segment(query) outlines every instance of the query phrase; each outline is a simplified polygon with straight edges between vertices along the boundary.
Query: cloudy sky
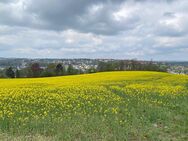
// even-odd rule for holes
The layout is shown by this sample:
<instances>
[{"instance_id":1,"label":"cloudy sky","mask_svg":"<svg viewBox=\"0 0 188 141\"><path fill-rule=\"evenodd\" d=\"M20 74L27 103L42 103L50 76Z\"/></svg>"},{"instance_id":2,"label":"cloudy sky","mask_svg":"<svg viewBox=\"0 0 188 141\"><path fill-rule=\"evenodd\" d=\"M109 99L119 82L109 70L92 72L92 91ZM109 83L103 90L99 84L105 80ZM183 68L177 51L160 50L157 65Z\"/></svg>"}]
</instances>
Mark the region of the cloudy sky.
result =
<instances>
[{"instance_id":1,"label":"cloudy sky","mask_svg":"<svg viewBox=\"0 0 188 141\"><path fill-rule=\"evenodd\" d=\"M130 59L134 58L148 60L188 60L188 0L0 0L0 57L18 57L41 58L109 58Z\"/></svg>"}]
</instances>

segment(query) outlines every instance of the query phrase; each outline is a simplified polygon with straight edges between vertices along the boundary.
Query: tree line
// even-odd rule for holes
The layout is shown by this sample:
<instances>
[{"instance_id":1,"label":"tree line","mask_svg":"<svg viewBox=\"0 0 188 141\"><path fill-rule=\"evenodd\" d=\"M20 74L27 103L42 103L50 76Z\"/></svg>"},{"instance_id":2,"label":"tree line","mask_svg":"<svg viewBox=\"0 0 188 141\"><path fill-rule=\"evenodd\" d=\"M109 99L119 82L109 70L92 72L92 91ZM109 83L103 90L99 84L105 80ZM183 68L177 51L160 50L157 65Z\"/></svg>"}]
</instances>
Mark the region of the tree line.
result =
<instances>
[{"instance_id":1,"label":"tree line","mask_svg":"<svg viewBox=\"0 0 188 141\"><path fill-rule=\"evenodd\" d=\"M3 72L0 72L0 77L17 78L27 78L46 77L58 76L71 75L87 73L103 72L108 71L156 71L165 72L167 71L167 67L164 65L158 64L151 61L149 62L144 62L132 60L129 61L114 61L102 62L104 61L99 62L97 68L91 67L85 70L77 69L73 67L74 66L70 64L67 66L62 65L61 63L57 64L51 63L53 64L48 64L47 67L43 68L37 63L30 64L29 66L18 70L11 67L6 68Z\"/></svg>"},{"instance_id":2,"label":"tree line","mask_svg":"<svg viewBox=\"0 0 188 141\"><path fill-rule=\"evenodd\" d=\"M151 61L140 61L132 60L128 60L126 61L114 61L104 62L100 62L98 65L97 71L101 72L106 71L152 71L167 72L167 66L162 64Z\"/></svg>"},{"instance_id":3,"label":"tree line","mask_svg":"<svg viewBox=\"0 0 188 141\"><path fill-rule=\"evenodd\" d=\"M50 64L46 66L48 67L43 68L38 64L40 63L35 63L31 64L27 67L21 69L17 69L10 67L6 68L3 72L2 71L0 77L17 78L28 78L45 77L59 76L68 75L79 74L83 73L82 71L74 68L71 64L66 67L61 64Z\"/></svg>"}]
</instances>

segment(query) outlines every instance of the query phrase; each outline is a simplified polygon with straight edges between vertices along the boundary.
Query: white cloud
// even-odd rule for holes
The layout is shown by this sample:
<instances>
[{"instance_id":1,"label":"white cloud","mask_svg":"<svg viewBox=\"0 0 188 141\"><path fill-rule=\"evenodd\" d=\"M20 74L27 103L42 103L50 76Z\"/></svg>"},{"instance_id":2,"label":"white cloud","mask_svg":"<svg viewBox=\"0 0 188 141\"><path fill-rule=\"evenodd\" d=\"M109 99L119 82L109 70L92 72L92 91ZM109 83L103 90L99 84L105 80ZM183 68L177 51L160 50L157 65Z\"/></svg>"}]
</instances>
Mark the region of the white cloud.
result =
<instances>
[{"instance_id":1,"label":"white cloud","mask_svg":"<svg viewBox=\"0 0 188 141\"><path fill-rule=\"evenodd\" d=\"M133 58L144 59L150 59L152 58L158 60L166 58L172 60L188 60L186 53L188 53L188 0L182 0L173 1L165 0L156 1L146 0L118 0L114 1L110 0L102 0L90 1L86 0L80 1L71 0L67 1L63 0L56 0L52 1L48 0L10 0L8 1L0 1L0 56L7 57L54 57L69 58L74 57L103 58L124 58L129 59Z\"/></svg>"}]
</instances>

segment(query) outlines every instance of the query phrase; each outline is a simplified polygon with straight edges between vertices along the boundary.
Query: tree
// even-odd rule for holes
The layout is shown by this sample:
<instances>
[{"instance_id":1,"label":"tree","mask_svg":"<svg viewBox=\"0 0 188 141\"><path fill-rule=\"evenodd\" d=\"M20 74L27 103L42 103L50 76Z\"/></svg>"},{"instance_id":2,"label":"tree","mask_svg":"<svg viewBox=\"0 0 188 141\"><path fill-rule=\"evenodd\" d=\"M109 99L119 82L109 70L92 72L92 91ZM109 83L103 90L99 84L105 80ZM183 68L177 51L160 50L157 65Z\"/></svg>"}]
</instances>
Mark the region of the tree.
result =
<instances>
[{"instance_id":1,"label":"tree","mask_svg":"<svg viewBox=\"0 0 188 141\"><path fill-rule=\"evenodd\" d=\"M29 72L30 68L26 67L27 68L23 68L19 70L19 77L23 77L21 78L25 77L29 77ZM31 71L30 70L30 72L31 72Z\"/></svg>"},{"instance_id":2,"label":"tree","mask_svg":"<svg viewBox=\"0 0 188 141\"><path fill-rule=\"evenodd\" d=\"M39 64L38 63L35 63L31 64L31 65L28 69L28 77L39 77L41 75L42 69L41 69Z\"/></svg>"},{"instance_id":3,"label":"tree","mask_svg":"<svg viewBox=\"0 0 188 141\"><path fill-rule=\"evenodd\" d=\"M97 69L99 72L110 71L114 71L119 69L119 64L116 62L111 61L109 62L99 62Z\"/></svg>"},{"instance_id":4,"label":"tree","mask_svg":"<svg viewBox=\"0 0 188 141\"><path fill-rule=\"evenodd\" d=\"M99 62L98 66L97 67L97 71L102 72L106 70L105 63L106 62Z\"/></svg>"},{"instance_id":5,"label":"tree","mask_svg":"<svg viewBox=\"0 0 188 141\"><path fill-rule=\"evenodd\" d=\"M20 73L18 69L16 69L15 73L15 77L18 78L20 77Z\"/></svg>"},{"instance_id":6,"label":"tree","mask_svg":"<svg viewBox=\"0 0 188 141\"><path fill-rule=\"evenodd\" d=\"M65 74L65 72L64 68L61 64L57 64L56 67L55 71L57 76L60 76Z\"/></svg>"},{"instance_id":7,"label":"tree","mask_svg":"<svg viewBox=\"0 0 188 141\"><path fill-rule=\"evenodd\" d=\"M42 77L47 77L56 76L55 69L56 69L56 65L53 63L49 64L48 64L46 69L43 70L41 74Z\"/></svg>"},{"instance_id":8,"label":"tree","mask_svg":"<svg viewBox=\"0 0 188 141\"><path fill-rule=\"evenodd\" d=\"M131 66L131 70L135 70L133 71L137 70L137 66L138 62L137 61L133 59L133 60L130 61L131 63L130 62Z\"/></svg>"},{"instance_id":9,"label":"tree","mask_svg":"<svg viewBox=\"0 0 188 141\"><path fill-rule=\"evenodd\" d=\"M88 73L96 73L97 70L93 67L92 67L88 69L87 72Z\"/></svg>"},{"instance_id":10,"label":"tree","mask_svg":"<svg viewBox=\"0 0 188 141\"><path fill-rule=\"evenodd\" d=\"M13 67L10 67L6 69L5 73L8 78L15 78L15 74L12 68Z\"/></svg>"},{"instance_id":11,"label":"tree","mask_svg":"<svg viewBox=\"0 0 188 141\"><path fill-rule=\"evenodd\" d=\"M121 71L125 70L125 65L124 61L120 61L119 64L119 70Z\"/></svg>"},{"instance_id":12,"label":"tree","mask_svg":"<svg viewBox=\"0 0 188 141\"><path fill-rule=\"evenodd\" d=\"M67 70L67 74L70 75L74 74L74 69L72 65L70 64L69 63Z\"/></svg>"}]
</instances>

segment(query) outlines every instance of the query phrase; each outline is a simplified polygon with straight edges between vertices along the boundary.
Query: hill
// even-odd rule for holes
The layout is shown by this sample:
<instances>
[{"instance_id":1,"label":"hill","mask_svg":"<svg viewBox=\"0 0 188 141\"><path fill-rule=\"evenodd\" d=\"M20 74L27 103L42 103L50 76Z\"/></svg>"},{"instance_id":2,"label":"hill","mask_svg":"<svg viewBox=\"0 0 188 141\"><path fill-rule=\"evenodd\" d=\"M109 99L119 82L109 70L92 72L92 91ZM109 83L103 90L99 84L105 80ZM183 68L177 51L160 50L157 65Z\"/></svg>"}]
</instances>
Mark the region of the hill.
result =
<instances>
[{"instance_id":1,"label":"hill","mask_svg":"<svg viewBox=\"0 0 188 141\"><path fill-rule=\"evenodd\" d=\"M154 141L158 140L167 141L182 141L187 140L188 120L188 77L186 76L155 72L130 72L112 72L81 75L58 77L45 78L27 79L0 79L0 136L1 140L27 140L31 139L36 140L143 140Z\"/></svg>"}]
</instances>

